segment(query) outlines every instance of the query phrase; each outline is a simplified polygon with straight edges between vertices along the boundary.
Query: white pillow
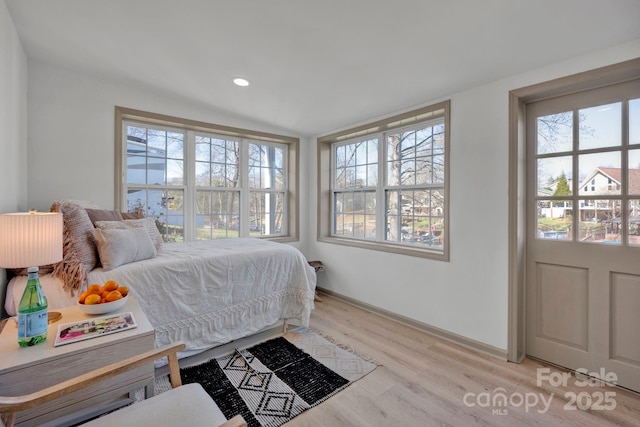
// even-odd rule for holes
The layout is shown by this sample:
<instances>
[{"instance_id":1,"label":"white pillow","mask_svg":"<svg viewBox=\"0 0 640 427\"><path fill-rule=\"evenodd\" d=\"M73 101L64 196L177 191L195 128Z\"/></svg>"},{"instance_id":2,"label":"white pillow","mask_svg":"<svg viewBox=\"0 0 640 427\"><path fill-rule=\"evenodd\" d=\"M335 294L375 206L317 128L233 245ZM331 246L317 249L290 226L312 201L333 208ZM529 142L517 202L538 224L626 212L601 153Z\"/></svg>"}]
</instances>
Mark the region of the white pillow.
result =
<instances>
[{"instance_id":1,"label":"white pillow","mask_svg":"<svg viewBox=\"0 0 640 427\"><path fill-rule=\"evenodd\" d=\"M140 227L133 227L124 229L104 229L95 228L94 234L101 263L104 271L112 270L118 266L155 257L157 252L153 243L146 230Z\"/></svg>"},{"instance_id":2,"label":"white pillow","mask_svg":"<svg viewBox=\"0 0 640 427\"><path fill-rule=\"evenodd\" d=\"M156 225L154 217L146 217L139 219L133 219L118 221L95 221L95 228L104 230L109 229L122 229L136 227L143 227L148 233L157 251L160 250L164 242L162 237Z\"/></svg>"}]
</instances>

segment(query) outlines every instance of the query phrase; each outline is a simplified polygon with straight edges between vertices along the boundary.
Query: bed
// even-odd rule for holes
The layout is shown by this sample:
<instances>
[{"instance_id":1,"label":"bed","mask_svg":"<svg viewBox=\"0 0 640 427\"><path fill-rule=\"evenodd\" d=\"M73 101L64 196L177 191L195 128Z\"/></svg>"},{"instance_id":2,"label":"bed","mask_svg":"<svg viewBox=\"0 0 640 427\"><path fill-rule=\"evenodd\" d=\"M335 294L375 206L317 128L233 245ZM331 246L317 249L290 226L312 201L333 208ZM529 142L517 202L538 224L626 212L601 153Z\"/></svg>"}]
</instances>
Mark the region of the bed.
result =
<instances>
[{"instance_id":1,"label":"bed","mask_svg":"<svg viewBox=\"0 0 640 427\"><path fill-rule=\"evenodd\" d=\"M79 236L70 237L68 212L63 212L65 227L65 261L53 267L53 272L41 275L40 281L52 309L75 305L80 291L89 284L114 280L130 289L155 329L156 347L182 340L188 347L178 355L183 358L255 333L285 321L289 324L307 326L313 306L316 278L315 271L308 263L300 251L289 245L253 238L241 238L164 244L149 258L125 263L109 269L99 262L104 252L95 250L96 266L90 269L78 267L78 263L84 264L83 256L77 253L69 255L72 246L79 246ZM17 275L8 283L5 309L9 315L15 315L15 310L26 283L26 276ZM84 231L80 234L90 240L87 235L99 222L91 222L91 229L87 228L83 217ZM81 212L75 205L68 211ZM57 208L66 211L69 205L63 205ZM72 241L74 245L67 245L67 240Z\"/></svg>"}]
</instances>

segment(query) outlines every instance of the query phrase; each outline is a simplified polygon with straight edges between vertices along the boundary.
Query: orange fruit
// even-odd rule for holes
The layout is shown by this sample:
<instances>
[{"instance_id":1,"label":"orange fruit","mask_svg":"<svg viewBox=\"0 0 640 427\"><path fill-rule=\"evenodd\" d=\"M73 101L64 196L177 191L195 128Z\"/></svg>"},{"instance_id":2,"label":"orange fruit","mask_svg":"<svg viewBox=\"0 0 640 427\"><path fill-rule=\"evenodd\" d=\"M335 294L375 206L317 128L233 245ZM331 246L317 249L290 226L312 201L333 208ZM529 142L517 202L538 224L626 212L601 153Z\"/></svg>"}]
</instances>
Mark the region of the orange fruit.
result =
<instances>
[{"instance_id":1,"label":"orange fruit","mask_svg":"<svg viewBox=\"0 0 640 427\"><path fill-rule=\"evenodd\" d=\"M122 294L118 291L116 290L108 293L107 297L106 295L106 300L109 302L115 301L123 298Z\"/></svg>"},{"instance_id":2,"label":"orange fruit","mask_svg":"<svg viewBox=\"0 0 640 427\"><path fill-rule=\"evenodd\" d=\"M117 288L117 291L124 297L128 295L129 291L128 287L124 286L121 286Z\"/></svg>"},{"instance_id":3,"label":"orange fruit","mask_svg":"<svg viewBox=\"0 0 640 427\"><path fill-rule=\"evenodd\" d=\"M80 294L78 302L82 304L86 303L85 302L86 297L89 295L87 291L84 292Z\"/></svg>"},{"instance_id":4,"label":"orange fruit","mask_svg":"<svg viewBox=\"0 0 640 427\"><path fill-rule=\"evenodd\" d=\"M112 291L117 290L118 286L118 284L116 281L112 280L108 280L103 286L102 289L104 291Z\"/></svg>"},{"instance_id":5,"label":"orange fruit","mask_svg":"<svg viewBox=\"0 0 640 427\"><path fill-rule=\"evenodd\" d=\"M101 286L98 284L92 284L88 286L87 291L88 294L99 294L101 291Z\"/></svg>"},{"instance_id":6,"label":"orange fruit","mask_svg":"<svg viewBox=\"0 0 640 427\"><path fill-rule=\"evenodd\" d=\"M87 296L84 302L85 306L86 305L100 304L102 299L100 295L96 294L91 294Z\"/></svg>"}]
</instances>

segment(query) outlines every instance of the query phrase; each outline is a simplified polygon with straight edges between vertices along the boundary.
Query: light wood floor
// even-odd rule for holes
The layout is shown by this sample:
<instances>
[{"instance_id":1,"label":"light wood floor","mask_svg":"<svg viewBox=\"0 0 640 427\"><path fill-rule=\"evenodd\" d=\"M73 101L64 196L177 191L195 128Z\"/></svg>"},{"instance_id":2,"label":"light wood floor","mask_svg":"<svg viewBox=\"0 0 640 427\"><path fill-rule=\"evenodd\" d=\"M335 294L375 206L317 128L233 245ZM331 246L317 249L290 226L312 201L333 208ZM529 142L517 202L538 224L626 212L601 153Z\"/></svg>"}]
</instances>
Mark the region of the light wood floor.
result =
<instances>
[{"instance_id":1,"label":"light wood floor","mask_svg":"<svg viewBox=\"0 0 640 427\"><path fill-rule=\"evenodd\" d=\"M570 378L566 387L553 387L545 380L540 388L536 386L538 368L550 367L552 372L563 372L535 360L526 359L522 364L509 363L464 348L363 310L326 295L322 295L323 302L318 302L311 318L311 327L341 343L352 347L382 364L370 374L320 405L293 419L286 426L486 426L640 426L640 395L621 389L607 386L579 387L575 385L575 377ZM505 406L485 405L483 398L497 396L500 390L512 401ZM616 407L612 410L580 410L577 403L585 407L597 407L596 399L603 408ZM530 399L532 405L527 412L520 399ZM580 402L571 404L571 395L580 396ZM534 396L549 402L548 409L540 399L535 406ZM607 401L600 399L606 392L612 392ZM567 404L576 410L564 409Z\"/></svg>"}]
</instances>

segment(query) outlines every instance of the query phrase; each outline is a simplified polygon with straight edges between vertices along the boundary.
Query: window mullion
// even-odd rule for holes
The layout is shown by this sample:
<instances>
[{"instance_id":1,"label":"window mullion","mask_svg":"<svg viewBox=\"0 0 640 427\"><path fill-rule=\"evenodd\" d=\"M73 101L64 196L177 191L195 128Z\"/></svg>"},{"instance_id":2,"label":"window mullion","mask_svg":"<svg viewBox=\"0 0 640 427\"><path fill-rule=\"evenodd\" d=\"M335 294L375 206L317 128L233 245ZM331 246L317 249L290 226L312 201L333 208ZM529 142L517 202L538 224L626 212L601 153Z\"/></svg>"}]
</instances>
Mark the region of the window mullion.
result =
<instances>
[{"instance_id":1,"label":"window mullion","mask_svg":"<svg viewBox=\"0 0 640 427\"><path fill-rule=\"evenodd\" d=\"M249 181L248 177L249 169L249 141L245 139L239 139L240 147L239 178L240 184L239 188L240 192L240 204L239 208L240 216L240 222L239 237L249 237L250 196Z\"/></svg>"},{"instance_id":2,"label":"window mullion","mask_svg":"<svg viewBox=\"0 0 640 427\"><path fill-rule=\"evenodd\" d=\"M127 131L128 121L122 119L121 125L119 151L117 150L118 155L115 162L120 162L120 169L116 168L118 175L116 178L119 183L119 196L116 201L116 208L120 208L122 210L126 210L128 203L128 184L126 175L127 173L127 143L128 145Z\"/></svg>"},{"instance_id":3,"label":"window mullion","mask_svg":"<svg viewBox=\"0 0 640 427\"><path fill-rule=\"evenodd\" d=\"M185 201L183 204L183 214L185 241L196 240L196 221L195 216L197 211L196 206L195 175L195 131L188 129L185 133L184 160L184 195Z\"/></svg>"},{"instance_id":4,"label":"window mullion","mask_svg":"<svg viewBox=\"0 0 640 427\"><path fill-rule=\"evenodd\" d=\"M387 227L386 210L386 186L388 181L387 174L387 170L385 161L387 157L387 151L386 134L381 132L378 137L378 184L376 190L376 242L384 242Z\"/></svg>"},{"instance_id":5,"label":"window mullion","mask_svg":"<svg viewBox=\"0 0 640 427\"><path fill-rule=\"evenodd\" d=\"M289 213L288 201L288 197L286 197L286 191L279 190L276 192L283 194L283 228L280 233L287 235L289 232L289 226L288 228L289 221L288 217ZM283 167L286 167L286 173L283 174L284 182L284 189L289 189L289 173L288 169L289 155L288 150L285 150L283 154Z\"/></svg>"},{"instance_id":6,"label":"window mullion","mask_svg":"<svg viewBox=\"0 0 640 427\"><path fill-rule=\"evenodd\" d=\"M573 143L572 152L573 156L572 160L573 176L573 207L573 213L571 221L571 225L573 232L572 240L577 241L580 212L582 200L580 198L580 185L581 183L579 179L579 149L580 143L579 120L579 113L578 108L572 111L573 118L572 122L573 126L572 130L573 134Z\"/></svg>"},{"instance_id":7,"label":"window mullion","mask_svg":"<svg viewBox=\"0 0 640 427\"><path fill-rule=\"evenodd\" d=\"M629 101L626 100L622 102L621 115L621 145L622 149L621 156L621 197L620 201L621 205L621 223L622 243L626 247L629 243L629 194L630 192L628 187L629 183L629 156Z\"/></svg>"}]
</instances>

